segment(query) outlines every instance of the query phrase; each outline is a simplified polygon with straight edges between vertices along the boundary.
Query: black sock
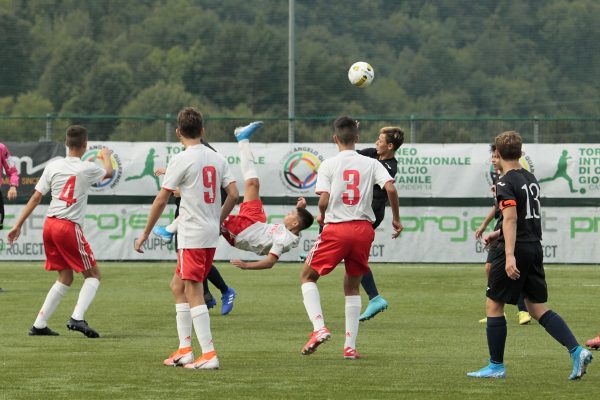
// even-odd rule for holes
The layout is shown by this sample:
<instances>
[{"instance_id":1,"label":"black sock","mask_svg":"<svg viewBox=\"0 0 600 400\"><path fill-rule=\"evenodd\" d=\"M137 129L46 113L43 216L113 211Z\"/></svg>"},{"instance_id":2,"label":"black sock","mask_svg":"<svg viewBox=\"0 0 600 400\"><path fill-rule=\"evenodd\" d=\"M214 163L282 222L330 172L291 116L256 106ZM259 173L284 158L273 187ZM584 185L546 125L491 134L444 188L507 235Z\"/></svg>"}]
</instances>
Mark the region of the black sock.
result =
<instances>
[{"instance_id":1,"label":"black sock","mask_svg":"<svg viewBox=\"0 0 600 400\"><path fill-rule=\"evenodd\" d=\"M551 310L549 310L540 317L539 322L554 339L567 348L571 353L579 345L572 332L564 320L556 313Z\"/></svg>"},{"instance_id":2,"label":"black sock","mask_svg":"<svg viewBox=\"0 0 600 400\"><path fill-rule=\"evenodd\" d=\"M208 281L206 278L203 282L203 287L204 295L210 294L210 291L208 287Z\"/></svg>"},{"instance_id":3,"label":"black sock","mask_svg":"<svg viewBox=\"0 0 600 400\"><path fill-rule=\"evenodd\" d=\"M371 269L369 272L362 276L361 284L363 288L368 295L369 299L370 300L379 295L374 279Z\"/></svg>"},{"instance_id":4,"label":"black sock","mask_svg":"<svg viewBox=\"0 0 600 400\"><path fill-rule=\"evenodd\" d=\"M215 265L212 265L208 275L207 277L210 282L221 291L223 295L229 288L220 274Z\"/></svg>"},{"instance_id":5,"label":"black sock","mask_svg":"<svg viewBox=\"0 0 600 400\"><path fill-rule=\"evenodd\" d=\"M487 327L486 331L490 356L490 361L495 364L503 363L503 358L507 333L507 329L506 320L504 316L500 317L487 317Z\"/></svg>"},{"instance_id":6,"label":"black sock","mask_svg":"<svg viewBox=\"0 0 600 400\"><path fill-rule=\"evenodd\" d=\"M525 304L524 296L525 295L521 294L518 300L517 305L519 311L523 311L528 312L527 308Z\"/></svg>"}]
</instances>

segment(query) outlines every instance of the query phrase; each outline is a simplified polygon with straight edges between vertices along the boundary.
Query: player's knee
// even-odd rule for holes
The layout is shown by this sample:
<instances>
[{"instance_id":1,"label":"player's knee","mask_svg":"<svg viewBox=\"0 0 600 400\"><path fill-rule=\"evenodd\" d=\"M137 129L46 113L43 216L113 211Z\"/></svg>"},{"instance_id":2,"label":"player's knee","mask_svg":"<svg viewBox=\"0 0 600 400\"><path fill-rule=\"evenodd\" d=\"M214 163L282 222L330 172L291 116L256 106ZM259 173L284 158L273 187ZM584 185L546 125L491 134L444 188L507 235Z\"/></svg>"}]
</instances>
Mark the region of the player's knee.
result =
<instances>
[{"instance_id":1,"label":"player's knee","mask_svg":"<svg viewBox=\"0 0 600 400\"><path fill-rule=\"evenodd\" d=\"M259 189L260 185L259 180L258 178L248 178L245 183L247 187L252 187L258 189Z\"/></svg>"}]
</instances>

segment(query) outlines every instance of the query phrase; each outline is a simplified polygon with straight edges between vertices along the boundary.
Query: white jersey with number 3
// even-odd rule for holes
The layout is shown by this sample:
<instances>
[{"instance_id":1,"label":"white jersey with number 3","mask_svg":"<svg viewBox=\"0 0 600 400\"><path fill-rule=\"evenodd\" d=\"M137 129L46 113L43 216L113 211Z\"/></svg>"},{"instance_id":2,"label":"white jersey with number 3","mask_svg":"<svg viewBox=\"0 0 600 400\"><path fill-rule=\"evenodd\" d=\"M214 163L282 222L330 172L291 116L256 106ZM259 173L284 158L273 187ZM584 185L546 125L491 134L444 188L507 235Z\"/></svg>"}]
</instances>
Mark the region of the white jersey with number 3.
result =
<instances>
[{"instance_id":1,"label":"white jersey with number 3","mask_svg":"<svg viewBox=\"0 0 600 400\"><path fill-rule=\"evenodd\" d=\"M329 203L325 215L325 223L335 223L359 220L375 221L375 216L372 209L373 186L377 185L383 188L386 183L393 180L385 168L378 160L361 155L353 150L344 150L334 157L323 161L319 168L315 192L319 194L326 192L330 194Z\"/></svg>"},{"instance_id":2,"label":"white jersey with number 3","mask_svg":"<svg viewBox=\"0 0 600 400\"><path fill-rule=\"evenodd\" d=\"M89 188L94 184L99 183L106 174L106 170L93 162L82 161L79 157L68 157L54 161L47 165L42 174L35 188L35 190L44 195L50 190L52 198L46 216L69 220L82 226L84 218L87 201Z\"/></svg>"},{"instance_id":3,"label":"white jersey with number 3","mask_svg":"<svg viewBox=\"0 0 600 400\"><path fill-rule=\"evenodd\" d=\"M189 147L172 158L168 165L162 187L167 190L172 191L179 189L181 196L178 224L178 249L213 248L217 246L220 231L221 193L220 187L225 188L235 180L224 157L202 144L198 144Z\"/></svg>"}]
</instances>

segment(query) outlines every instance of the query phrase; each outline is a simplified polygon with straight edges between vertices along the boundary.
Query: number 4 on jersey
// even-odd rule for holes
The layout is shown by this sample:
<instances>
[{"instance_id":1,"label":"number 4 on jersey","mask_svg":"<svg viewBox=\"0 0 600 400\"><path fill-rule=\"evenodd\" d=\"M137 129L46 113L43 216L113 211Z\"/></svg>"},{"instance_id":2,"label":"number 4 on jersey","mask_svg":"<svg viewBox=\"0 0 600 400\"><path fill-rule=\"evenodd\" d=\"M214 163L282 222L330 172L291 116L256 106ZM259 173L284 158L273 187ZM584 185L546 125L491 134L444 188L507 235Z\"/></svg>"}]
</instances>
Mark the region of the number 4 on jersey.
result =
<instances>
[{"instance_id":1,"label":"number 4 on jersey","mask_svg":"<svg viewBox=\"0 0 600 400\"><path fill-rule=\"evenodd\" d=\"M59 199L66 202L66 207L69 207L78 201L74 197L74 192L76 181L76 176L71 176L67 181L64 187L59 196Z\"/></svg>"}]
</instances>

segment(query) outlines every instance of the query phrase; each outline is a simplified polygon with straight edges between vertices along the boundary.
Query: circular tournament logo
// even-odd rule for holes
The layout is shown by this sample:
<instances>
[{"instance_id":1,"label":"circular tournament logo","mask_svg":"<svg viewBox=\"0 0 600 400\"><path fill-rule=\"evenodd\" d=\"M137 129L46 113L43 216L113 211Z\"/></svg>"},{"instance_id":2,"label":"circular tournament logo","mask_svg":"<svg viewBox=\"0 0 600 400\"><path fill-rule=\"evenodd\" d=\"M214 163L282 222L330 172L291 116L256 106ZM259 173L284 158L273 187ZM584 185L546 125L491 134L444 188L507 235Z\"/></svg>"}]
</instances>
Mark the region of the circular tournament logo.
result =
<instances>
[{"instance_id":1,"label":"circular tournament logo","mask_svg":"<svg viewBox=\"0 0 600 400\"><path fill-rule=\"evenodd\" d=\"M115 187L120 181L122 173L122 164L118 155L113 151L110 157L112 166L114 171L112 178L106 178L92 186L92 190L96 192L101 192L106 189L110 188L111 189ZM103 146L95 145L89 148L82 158L83 161L88 161L93 162L102 167L103 167L103 160L100 151Z\"/></svg>"},{"instance_id":2,"label":"circular tournament logo","mask_svg":"<svg viewBox=\"0 0 600 400\"><path fill-rule=\"evenodd\" d=\"M284 184L289 188L296 191L306 191L316 185L317 171L323 159L315 149L308 147L296 147L285 155L282 161L281 177Z\"/></svg>"}]
</instances>

